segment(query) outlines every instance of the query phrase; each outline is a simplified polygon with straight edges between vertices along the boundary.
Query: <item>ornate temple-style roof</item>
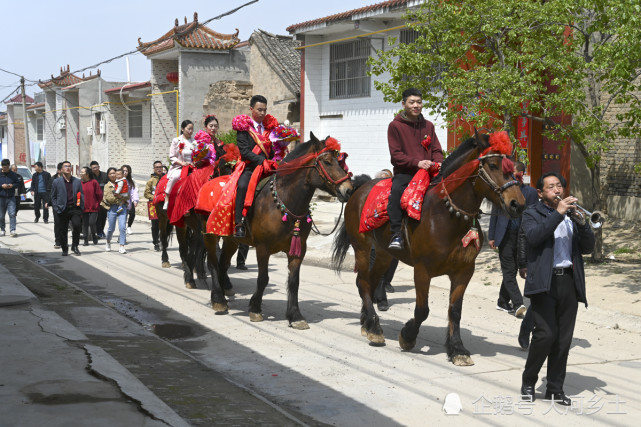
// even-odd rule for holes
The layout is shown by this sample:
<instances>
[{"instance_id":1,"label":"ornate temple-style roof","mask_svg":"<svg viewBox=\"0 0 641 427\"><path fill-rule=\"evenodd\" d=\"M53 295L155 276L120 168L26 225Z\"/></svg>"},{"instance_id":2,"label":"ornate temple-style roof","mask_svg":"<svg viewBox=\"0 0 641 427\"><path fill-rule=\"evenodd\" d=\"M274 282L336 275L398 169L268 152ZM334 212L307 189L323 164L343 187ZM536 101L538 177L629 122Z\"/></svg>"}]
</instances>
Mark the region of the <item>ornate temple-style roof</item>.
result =
<instances>
[{"instance_id":1,"label":"ornate temple-style roof","mask_svg":"<svg viewBox=\"0 0 641 427\"><path fill-rule=\"evenodd\" d=\"M222 34L214 31L198 23L198 14L194 12L194 20L188 23L186 17L184 25L179 25L177 18L175 21L175 26L168 32L157 40L147 43L143 43L139 37L138 41L139 43L138 50L146 56L148 56L173 48L177 45L184 48L215 50L228 50L234 48L240 41L238 37L239 31L233 34Z\"/></svg>"},{"instance_id":2,"label":"ornate temple-style roof","mask_svg":"<svg viewBox=\"0 0 641 427\"><path fill-rule=\"evenodd\" d=\"M281 79L292 93L296 94L300 94L300 79L301 57L301 52L294 49L300 45L300 42L295 40L290 36L275 35L259 29L252 33L250 39L250 43L256 45L258 49L275 72Z\"/></svg>"},{"instance_id":3,"label":"ornate temple-style roof","mask_svg":"<svg viewBox=\"0 0 641 427\"><path fill-rule=\"evenodd\" d=\"M59 76L55 77L51 74L51 79L38 83L38 86L43 89L49 88L55 86L65 88L75 85L84 81L90 80L96 78L100 76L100 71L99 69L95 75L90 74L87 78L83 73L83 77L79 77L74 74L70 73L70 68L68 64L67 67L61 67Z\"/></svg>"},{"instance_id":4,"label":"ornate temple-style roof","mask_svg":"<svg viewBox=\"0 0 641 427\"><path fill-rule=\"evenodd\" d=\"M409 0L390 0L387 1L355 9L321 18L315 19L292 25L285 29L290 33L292 33L298 30L308 27L312 27L324 24L324 26L336 21L351 20L354 15L359 15L380 10L392 9L406 6Z\"/></svg>"},{"instance_id":5,"label":"ornate temple-style roof","mask_svg":"<svg viewBox=\"0 0 641 427\"><path fill-rule=\"evenodd\" d=\"M22 99L23 99L21 94L18 94L4 103L6 104L22 104ZM34 103L34 99L27 95L25 97L25 104L32 104Z\"/></svg>"}]
</instances>

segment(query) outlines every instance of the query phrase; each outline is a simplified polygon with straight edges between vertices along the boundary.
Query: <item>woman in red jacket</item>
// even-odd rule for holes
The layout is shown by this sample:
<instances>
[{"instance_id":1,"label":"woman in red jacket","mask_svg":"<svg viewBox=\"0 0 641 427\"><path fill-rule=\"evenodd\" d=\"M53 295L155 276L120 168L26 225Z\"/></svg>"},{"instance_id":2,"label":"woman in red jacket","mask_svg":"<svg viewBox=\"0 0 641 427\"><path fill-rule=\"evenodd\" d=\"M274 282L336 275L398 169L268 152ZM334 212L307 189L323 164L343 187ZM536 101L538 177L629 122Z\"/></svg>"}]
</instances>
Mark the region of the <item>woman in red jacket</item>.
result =
<instances>
[{"instance_id":1,"label":"woman in red jacket","mask_svg":"<svg viewBox=\"0 0 641 427\"><path fill-rule=\"evenodd\" d=\"M96 232L96 224L100 201L103 199L103 191L88 167L84 167L81 169L80 176L85 200L83 214L83 221L82 230L84 238L84 242L83 246L89 246L89 236L88 231L91 230L92 239L94 244L98 244L98 238Z\"/></svg>"}]
</instances>

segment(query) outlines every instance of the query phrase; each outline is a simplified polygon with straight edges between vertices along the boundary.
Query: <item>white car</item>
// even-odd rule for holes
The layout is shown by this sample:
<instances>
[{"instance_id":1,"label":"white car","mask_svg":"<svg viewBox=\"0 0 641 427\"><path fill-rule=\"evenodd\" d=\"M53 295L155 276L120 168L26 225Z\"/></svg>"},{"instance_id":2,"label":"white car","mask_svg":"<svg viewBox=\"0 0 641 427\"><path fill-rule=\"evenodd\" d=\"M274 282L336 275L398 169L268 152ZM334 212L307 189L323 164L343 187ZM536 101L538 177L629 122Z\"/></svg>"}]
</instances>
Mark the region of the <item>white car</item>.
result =
<instances>
[{"instance_id":1,"label":"white car","mask_svg":"<svg viewBox=\"0 0 641 427\"><path fill-rule=\"evenodd\" d=\"M24 181L25 193L21 194L17 194L20 198L20 202L21 206L24 205L29 205L33 206L34 201L30 192L31 191L32 173L26 166L17 166L18 172L23 178Z\"/></svg>"}]
</instances>

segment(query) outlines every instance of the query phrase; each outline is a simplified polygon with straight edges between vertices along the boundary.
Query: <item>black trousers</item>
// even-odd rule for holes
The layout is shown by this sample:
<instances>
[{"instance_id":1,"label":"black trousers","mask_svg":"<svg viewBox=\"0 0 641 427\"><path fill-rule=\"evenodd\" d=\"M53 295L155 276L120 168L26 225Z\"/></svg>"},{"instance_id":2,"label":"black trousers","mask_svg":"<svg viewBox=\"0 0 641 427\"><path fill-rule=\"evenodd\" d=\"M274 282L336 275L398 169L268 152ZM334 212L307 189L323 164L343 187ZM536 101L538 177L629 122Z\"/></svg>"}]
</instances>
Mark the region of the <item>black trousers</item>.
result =
<instances>
[{"instance_id":1,"label":"black trousers","mask_svg":"<svg viewBox=\"0 0 641 427\"><path fill-rule=\"evenodd\" d=\"M132 207L128 212L128 224L127 222L128 227L131 227L134 221L134 219L136 215L136 208L132 203Z\"/></svg>"},{"instance_id":2,"label":"black trousers","mask_svg":"<svg viewBox=\"0 0 641 427\"><path fill-rule=\"evenodd\" d=\"M523 384L536 384L540 369L547 358L547 392L556 394L562 392L566 373L567 361L572 340L578 307L577 295L573 277L570 273L561 276L553 275L550 292L531 295L531 308L535 325L527 359L522 376Z\"/></svg>"},{"instance_id":3,"label":"black trousers","mask_svg":"<svg viewBox=\"0 0 641 427\"><path fill-rule=\"evenodd\" d=\"M39 219L41 215L40 213L41 205L43 210L42 215L44 221L48 221L49 217L49 212L48 207L44 207L47 200L47 193L34 193L34 209L35 219Z\"/></svg>"},{"instance_id":4,"label":"black trousers","mask_svg":"<svg viewBox=\"0 0 641 427\"><path fill-rule=\"evenodd\" d=\"M96 224L98 213L96 212L82 212L82 232L84 237L84 241L88 243L90 237L89 232L90 230L92 240L96 237Z\"/></svg>"},{"instance_id":5,"label":"black trousers","mask_svg":"<svg viewBox=\"0 0 641 427\"><path fill-rule=\"evenodd\" d=\"M159 221L158 219L154 219L152 220L151 221L151 227L152 241L154 245L158 245L159 243Z\"/></svg>"},{"instance_id":6,"label":"black trousers","mask_svg":"<svg viewBox=\"0 0 641 427\"><path fill-rule=\"evenodd\" d=\"M60 220L59 215L56 211L55 208L52 208L53 217L54 221L54 232L55 246L60 246L60 241L61 243L60 236Z\"/></svg>"},{"instance_id":7,"label":"black trousers","mask_svg":"<svg viewBox=\"0 0 641 427\"><path fill-rule=\"evenodd\" d=\"M63 212L59 214L58 224L60 243L63 252L68 252L68 233L69 221L72 225L72 247L77 247L79 244L80 235L82 224L82 212L79 207L73 206L67 206Z\"/></svg>"},{"instance_id":8,"label":"black trousers","mask_svg":"<svg viewBox=\"0 0 641 427\"><path fill-rule=\"evenodd\" d=\"M395 174L392 179L392 185L387 209L388 211L390 225L390 229L392 234L400 232L402 223L402 210L400 204L401 198L404 191L410 182L413 176L406 174Z\"/></svg>"},{"instance_id":9,"label":"black trousers","mask_svg":"<svg viewBox=\"0 0 641 427\"><path fill-rule=\"evenodd\" d=\"M249 246L245 244L239 244L238 249L236 260L236 265L239 266L243 266L245 265L249 249Z\"/></svg>"},{"instance_id":10,"label":"black trousers","mask_svg":"<svg viewBox=\"0 0 641 427\"><path fill-rule=\"evenodd\" d=\"M104 234L104 228L106 223L107 215L107 210L105 209L101 206L99 206L99 209L96 224L96 229L98 234Z\"/></svg>"},{"instance_id":11,"label":"black trousers","mask_svg":"<svg viewBox=\"0 0 641 427\"><path fill-rule=\"evenodd\" d=\"M511 230L507 229L499 247L499 256L502 273L502 282L499 293L498 304L504 305L510 301L516 309L523 304L523 298L518 285L517 278L517 250L518 230Z\"/></svg>"},{"instance_id":12,"label":"black trousers","mask_svg":"<svg viewBox=\"0 0 641 427\"><path fill-rule=\"evenodd\" d=\"M243 172L239 178L238 183L236 196L235 201L235 224L237 225L241 223L242 217L242 212L245 198L253 170L249 170L246 168Z\"/></svg>"}]
</instances>

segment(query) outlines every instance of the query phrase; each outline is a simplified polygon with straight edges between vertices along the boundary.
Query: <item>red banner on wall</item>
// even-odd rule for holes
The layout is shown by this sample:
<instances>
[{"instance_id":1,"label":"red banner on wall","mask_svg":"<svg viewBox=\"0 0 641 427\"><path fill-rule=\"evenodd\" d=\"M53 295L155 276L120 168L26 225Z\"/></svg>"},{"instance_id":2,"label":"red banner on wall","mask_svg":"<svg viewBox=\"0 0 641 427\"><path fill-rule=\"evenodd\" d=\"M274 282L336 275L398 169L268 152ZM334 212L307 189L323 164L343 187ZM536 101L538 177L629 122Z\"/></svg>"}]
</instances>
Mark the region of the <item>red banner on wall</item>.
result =
<instances>
[{"instance_id":1,"label":"red banner on wall","mask_svg":"<svg viewBox=\"0 0 641 427\"><path fill-rule=\"evenodd\" d=\"M516 133L520 148L524 149L528 149L529 131L529 119L525 117L519 117L517 121L517 133ZM521 103L521 107L526 111L529 101L525 102L526 103Z\"/></svg>"}]
</instances>

